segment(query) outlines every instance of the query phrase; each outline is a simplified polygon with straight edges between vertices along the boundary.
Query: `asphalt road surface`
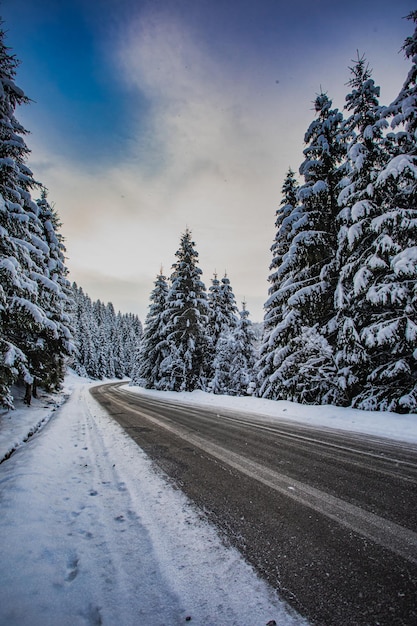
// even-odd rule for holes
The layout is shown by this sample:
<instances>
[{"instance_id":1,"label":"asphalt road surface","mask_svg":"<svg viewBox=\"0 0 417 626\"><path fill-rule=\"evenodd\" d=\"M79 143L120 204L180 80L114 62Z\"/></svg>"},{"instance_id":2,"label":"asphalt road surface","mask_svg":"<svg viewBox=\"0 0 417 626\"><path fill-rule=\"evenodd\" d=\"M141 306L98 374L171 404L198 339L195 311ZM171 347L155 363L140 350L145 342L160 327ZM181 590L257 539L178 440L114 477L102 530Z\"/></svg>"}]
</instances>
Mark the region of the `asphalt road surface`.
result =
<instances>
[{"instance_id":1,"label":"asphalt road surface","mask_svg":"<svg viewBox=\"0 0 417 626\"><path fill-rule=\"evenodd\" d=\"M288 421L269 423L243 413L145 397L120 389L116 383L91 388L92 394L125 429L134 440L203 511L210 521L215 523L226 541L237 547L263 578L267 580L289 604L315 624L322 626L417 626L417 446L368 436L314 428Z\"/></svg>"}]
</instances>

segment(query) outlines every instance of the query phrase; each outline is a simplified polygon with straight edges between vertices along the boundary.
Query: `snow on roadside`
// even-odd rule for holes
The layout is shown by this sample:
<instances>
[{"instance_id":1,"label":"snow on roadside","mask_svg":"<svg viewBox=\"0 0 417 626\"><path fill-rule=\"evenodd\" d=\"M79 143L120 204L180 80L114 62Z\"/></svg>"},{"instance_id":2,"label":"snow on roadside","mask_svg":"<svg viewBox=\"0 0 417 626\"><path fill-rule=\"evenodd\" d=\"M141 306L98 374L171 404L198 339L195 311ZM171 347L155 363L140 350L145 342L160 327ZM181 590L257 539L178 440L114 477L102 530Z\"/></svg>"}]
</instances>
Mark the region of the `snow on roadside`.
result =
<instances>
[{"instance_id":1,"label":"snow on roadside","mask_svg":"<svg viewBox=\"0 0 417 626\"><path fill-rule=\"evenodd\" d=\"M69 396L68 391L57 394L47 394L41 391L39 399L33 399L30 408L23 404L23 392L19 389L15 395L15 403L16 409L12 411L3 409L0 409L0 464L6 459L18 448L25 443L50 420L56 410Z\"/></svg>"},{"instance_id":2,"label":"snow on roadside","mask_svg":"<svg viewBox=\"0 0 417 626\"><path fill-rule=\"evenodd\" d=\"M391 412L375 411L375 412L325 405L316 406L299 404L294 402L268 400L252 397L245 397L223 396L198 391L177 393L173 392L148 390L137 386L124 385L127 391L174 400L195 405L204 405L217 408L234 410L252 414L255 419L269 422L278 421L292 421L302 423L314 427L320 427L346 431L411 443L417 443L417 414L410 414L404 415Z\"/></svg>"},{"instance_id":3,"label":"snow on roadside","mask_svg":"<svg viewBox=\"0 0 417 626\"><path fill-rule=\"evenodd\" d=\"M70 369L60 393L47 393L40 389L38 398L32 398L30 407L24 404L23 400L25 392L24 388L17 388L13 390L15 410L0 409L0 464L25 443L37 432L46 425L53 416L55 412L69 397L75 388L85 385L93 384L91 379L79 377Z\"/></svg>"},{"instance_id":4,"label":"snow on roadside","mask_svg":"<svg viewBox=\"0 0 417 626\"><path fill-rule=\"evenodd\" d=\"M181 492L173 488L162 475L156 472L150 460L90 396L86 382L79 384L71 377L71 397L48 418L50 409L43 406L48 423L24 445L20 445L11 457L0 465L2 580L0 587L0 623L9 626L72 626L97 625L174 626L185 623L188 616L192 623L201 626L260 626L273 619L281 626L296 626L307 623L289 610L243 560L235 549L224 546L213 527L207 523ZM23 414L22 427L30 412L23 408L7 419ZM7 431L2 415L1 431Z\"/></svg>"}]
</instances>

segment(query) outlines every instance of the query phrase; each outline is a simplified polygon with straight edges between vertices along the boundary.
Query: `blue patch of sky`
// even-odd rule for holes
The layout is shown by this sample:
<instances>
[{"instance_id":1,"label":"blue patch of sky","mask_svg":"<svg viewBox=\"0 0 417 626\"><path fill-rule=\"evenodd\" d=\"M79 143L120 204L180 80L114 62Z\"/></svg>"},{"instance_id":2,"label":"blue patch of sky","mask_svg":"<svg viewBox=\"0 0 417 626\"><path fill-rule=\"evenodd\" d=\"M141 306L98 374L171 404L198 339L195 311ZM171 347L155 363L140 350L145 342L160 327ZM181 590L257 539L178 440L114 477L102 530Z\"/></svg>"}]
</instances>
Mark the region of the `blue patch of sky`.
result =
<instances>
[{"instance_id":1,"label":"blue patch of sky","mask_svg":"<svg viewBox=\"0 0 417 626\"><path fill-rule=\"evenodd\" d=\"M170 12L187 26L194 29L194 34L218 61L229 66L232 79L246 81L256 89L260 82L277 83L283 88L294 89L312 70L315 62L325 63L326 55L331 63L334 52L344 45L347 66L340 68L342 84L348 79L347 65L356 54L356 49L372 39L382 39L390 33L398 42L398 50L402 43L402 33L411 31L400 18L414 9L410 0L398 0L381 8L381 0L351 0L348 6L328 0L174 0L3 0L0 7L8 32L8 43L22 63L18 71L18 83L36 103L19 118L30 130L40 128L49 135L45 139L59 143L60 154L100 166L103 162L131 156L152 163L154 155L158 153L147 133L149 106L144 94L130 91L127 82L117 77L117 65L112 58L116 29L122 29L143 10ZM321 85L315 83L305 97L309 103ZM324 74L321 79L325 90L331 88Z\"/></svg>"},{"instance_id":2,"label":"blue patch of sky","mask_svg":"<svg viewBox=\"0 0 417 626\"><path fill-rule=\"evenodd\" d=\"M59 152L65 156L83 161L100 163L123 157L131 149L130 145L132 128L129 122L131 102L128 92L114 74L114 67L109 66L107 56L102 54L102 43L99 37L104 35L84 9L85 3L81 1L19 0L3 0L1 11L7 36L7 44L22 63L18 69L16 82L34 102L28 109L17 114L30 131L35 127L42 128L48 135L46 140L59 143ZM135 109L142 108L142 115L146 117L147 101L136 98Z\"/></svg>"},{"instance_id":3,"label":"blue patch of sky","mask_svg":"<svg viewBox=\"0 0 417 626\"><path fill-rule=\"evenodd\" d=\"M388 34L398 39L398 50L402 44L402 33L411 31L411 26L403 19L414 7L414 0L398 0L394 2L386 2L379 0L350 0L348 5L330 0L294 0L290 2L282 0L242 0L231 2L220 0L203 0L196 3L200 9L194 11L193 19L204 25L204 37L212 46L213 51L226 59L230 57L245 60L249 57L260 61L258 71L269 70L275 62L277 71L281 69L278 64L284 60L290 65L296 65L305 74L311 71L311 63L313 59L330 55L342 47L350 49L351 57L355 56L357 46L365 42L374 43Z\"/></svg>"}]
</instances>

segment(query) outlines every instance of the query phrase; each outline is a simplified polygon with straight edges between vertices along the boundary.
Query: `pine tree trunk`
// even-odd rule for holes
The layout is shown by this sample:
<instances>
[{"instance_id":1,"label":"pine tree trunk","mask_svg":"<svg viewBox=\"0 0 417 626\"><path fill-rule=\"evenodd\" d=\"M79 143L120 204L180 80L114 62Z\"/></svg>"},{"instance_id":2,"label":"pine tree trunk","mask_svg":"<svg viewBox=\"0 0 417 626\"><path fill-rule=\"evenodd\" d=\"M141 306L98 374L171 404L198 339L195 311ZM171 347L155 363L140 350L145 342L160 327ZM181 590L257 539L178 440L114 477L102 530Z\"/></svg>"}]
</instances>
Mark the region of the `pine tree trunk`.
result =
<instances>
[{"instance_id":1,"label":"pine tree trunk","mask_svg":"<svg viewBox=\"0 0 417 626\"><path fill-rule=\"evenodd\" d=\"M28 383L26 383L24 402L24 403L30 406L31 402L32 392L32 384Z\"/></svg>"}]
</instances>

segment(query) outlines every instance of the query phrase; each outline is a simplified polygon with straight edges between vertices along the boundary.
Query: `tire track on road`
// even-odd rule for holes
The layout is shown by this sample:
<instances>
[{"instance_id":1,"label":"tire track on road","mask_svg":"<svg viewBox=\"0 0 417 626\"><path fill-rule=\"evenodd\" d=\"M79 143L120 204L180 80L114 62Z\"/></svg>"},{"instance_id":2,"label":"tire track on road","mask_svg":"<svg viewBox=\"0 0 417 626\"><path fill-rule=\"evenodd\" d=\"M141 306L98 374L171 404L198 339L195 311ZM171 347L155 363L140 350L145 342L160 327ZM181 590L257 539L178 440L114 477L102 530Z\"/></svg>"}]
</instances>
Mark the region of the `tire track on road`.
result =
<instances>
[{"instance_id":1,"label":"tire track on road","mask_svg":"<svg viewBox=\"0 0 417 626\"><path fill-rule=\"evenodd\" d=\"M133 407L119 398L113 398L113 403L126 410L133 412L152 423L181 438L188 443L199 448L225 464L272 489L325 516L368 539L414 564L417 564L417 533L412 531L315 488L270 469L241 455L192 433L182 426L160 419Z\"/></svg>"}]
</instances>

